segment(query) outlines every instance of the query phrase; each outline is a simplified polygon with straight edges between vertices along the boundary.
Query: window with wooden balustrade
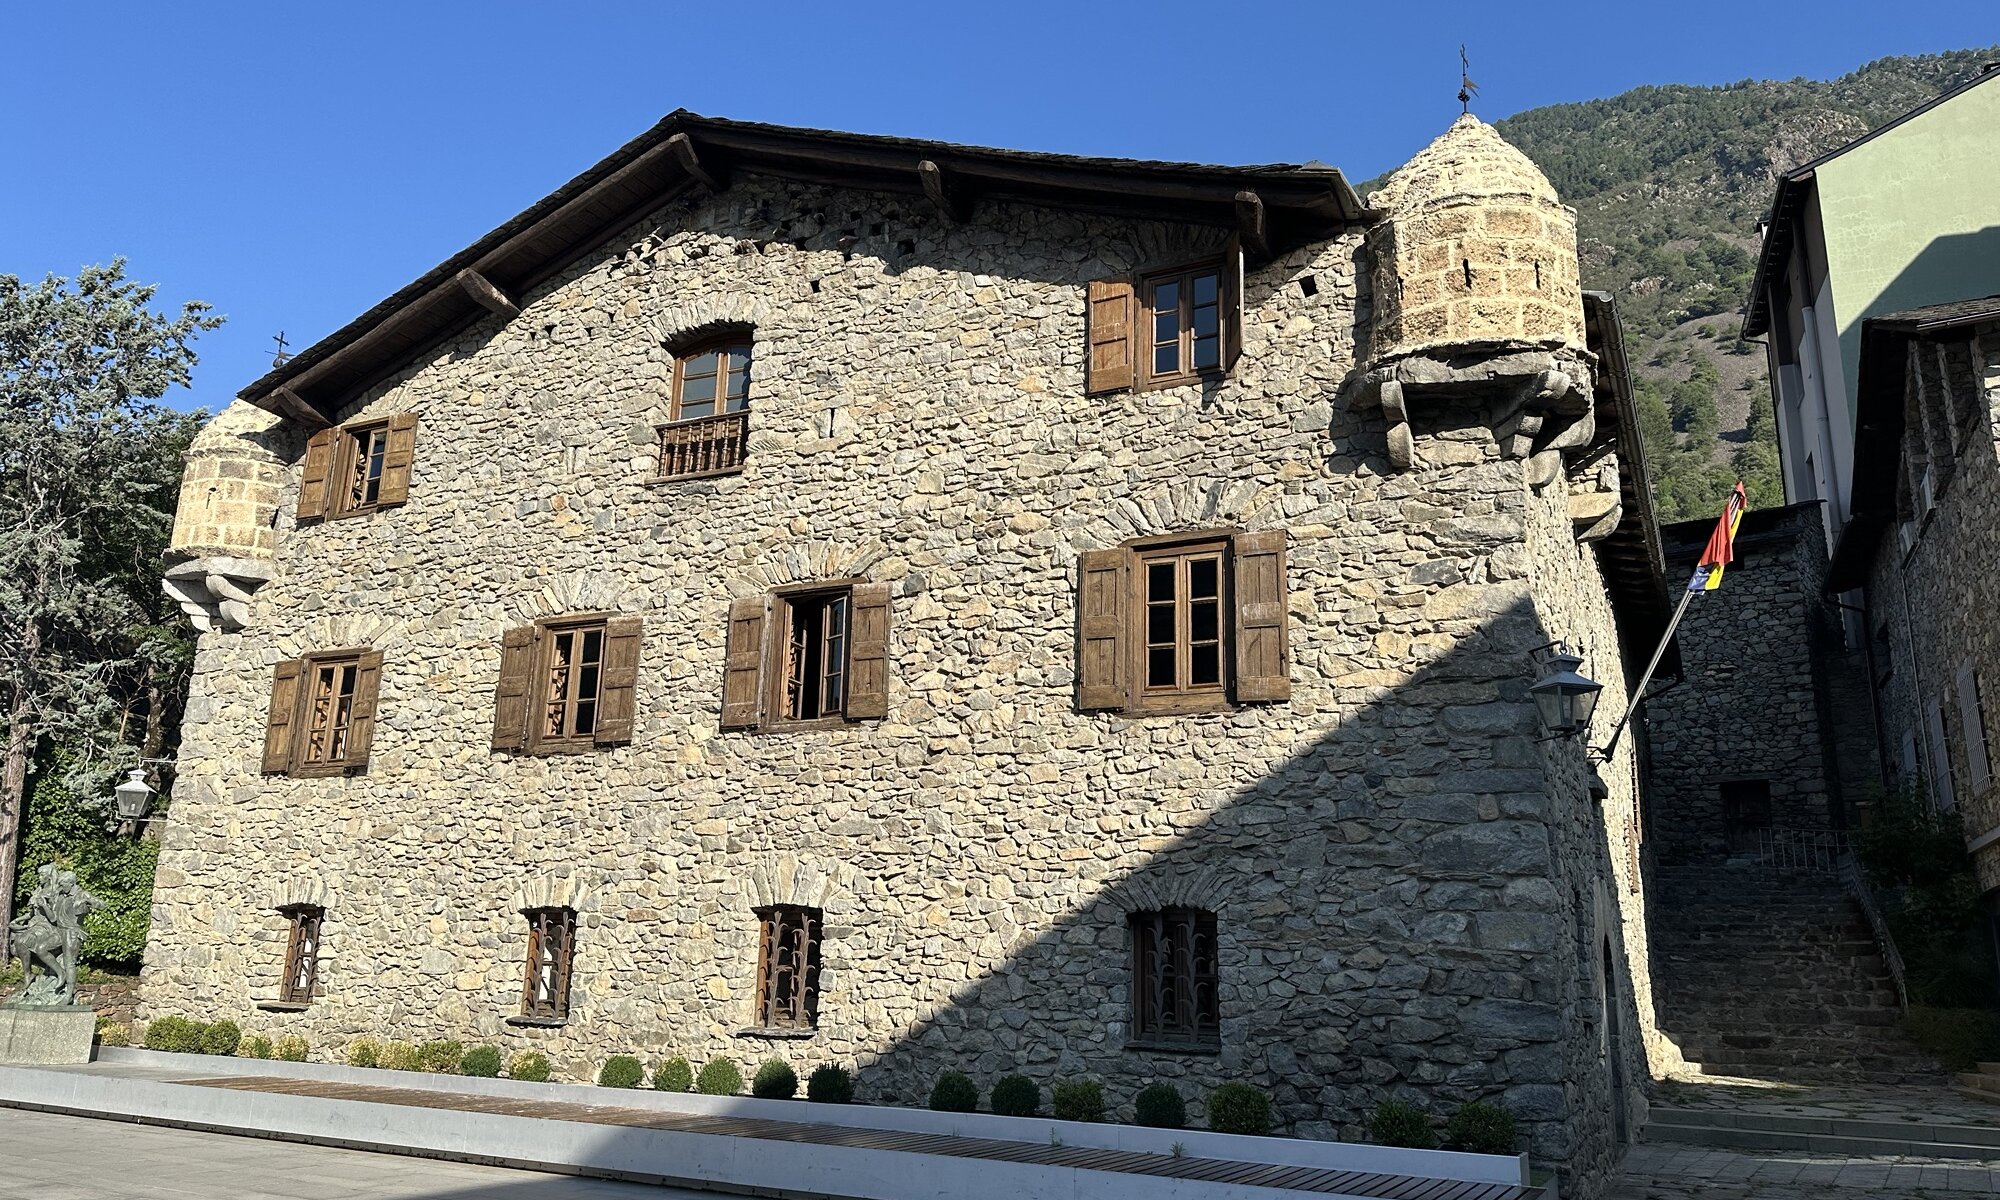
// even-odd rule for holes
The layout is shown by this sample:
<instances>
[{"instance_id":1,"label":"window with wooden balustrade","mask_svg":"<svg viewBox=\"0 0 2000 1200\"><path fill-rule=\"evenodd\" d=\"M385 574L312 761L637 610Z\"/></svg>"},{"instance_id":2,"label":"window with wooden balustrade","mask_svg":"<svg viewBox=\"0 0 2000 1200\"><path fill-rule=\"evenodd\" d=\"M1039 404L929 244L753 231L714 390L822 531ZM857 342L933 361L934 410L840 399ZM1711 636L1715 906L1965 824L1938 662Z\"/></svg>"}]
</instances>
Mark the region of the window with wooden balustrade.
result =
<instances>
[{"instance_id":1,"label":"window with wooden balustrade","mask_svg":"<svg viewBox=\"0 0 2000 1200\"><path fill-rule=\"evenodd\" d=\"M751 341L739 332L689 349L675 358L671 421L658 427L659 442L658 480L695 478L733 473L743 470L747 449Z\"/></svg>"}]
</instances>

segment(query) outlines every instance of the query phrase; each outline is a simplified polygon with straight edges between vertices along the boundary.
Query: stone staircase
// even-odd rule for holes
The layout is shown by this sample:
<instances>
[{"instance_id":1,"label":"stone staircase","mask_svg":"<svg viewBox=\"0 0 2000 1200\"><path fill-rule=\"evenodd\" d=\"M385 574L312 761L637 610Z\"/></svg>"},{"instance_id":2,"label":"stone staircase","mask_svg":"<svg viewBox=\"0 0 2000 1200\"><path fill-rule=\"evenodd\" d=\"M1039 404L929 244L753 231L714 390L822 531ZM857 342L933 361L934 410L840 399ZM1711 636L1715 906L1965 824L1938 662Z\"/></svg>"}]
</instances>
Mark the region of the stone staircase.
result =
<instances>
[{"instance_id":1,"label":"stone staircase","mask_svg":"<svg viewBox=\"0 0 2000 1200\"><path fill-rule=\"evenodd\" d=\"M1956 1076L1955 1091L1968 1098L2000 1106L2000 1063L1989 1063L1981 1062L1976 1071L1960 1073Z\"/></svg>"},{"instance_id":2,"label":"stone staircase","mask_svg":"<svg viewBox=\"0 0 2000 1200\"><path fill-rule=\"evenodd\" d=\"M1773 874L1763 864L1734 862L1659 868L1650 919L1653 975L1663 1029L1705 1074L1808 1083L1942 1083L1943 1070L1900 1033L1901 1012L1894 986L1859 907L1836 879L1802 874Z\"/></svg>"}]
</instances>

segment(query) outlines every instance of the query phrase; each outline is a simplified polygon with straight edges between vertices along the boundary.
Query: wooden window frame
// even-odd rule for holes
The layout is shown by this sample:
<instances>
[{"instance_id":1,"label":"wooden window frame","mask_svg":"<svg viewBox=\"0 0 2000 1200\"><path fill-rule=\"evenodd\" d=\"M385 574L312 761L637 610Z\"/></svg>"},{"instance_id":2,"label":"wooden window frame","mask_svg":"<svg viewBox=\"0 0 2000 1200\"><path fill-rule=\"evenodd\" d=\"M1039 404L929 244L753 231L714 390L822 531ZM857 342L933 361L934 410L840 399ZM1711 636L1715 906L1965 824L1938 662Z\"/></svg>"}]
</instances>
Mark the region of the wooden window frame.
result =
<instances>
[{"instance_id":1,"label":"wooden window frame","mask_svg":"<svg viewBox=\"0 0 2000 1200\"><path fill-rule=\"evenodd\" d=\"M296 778L322 778L346 775L357 769L346 762L347 752L353 733L353 716L365 650L352 649L312 655L305 657L298 684L289 775ZM336 714L327 733L340 733L343 752L338 758L312 759L312 744L315 732L312 710L316 693L316 682L323 671L348 670L347 719L343 725Z\"/></svg>"},{"instance_id":2,"label":"wooden window frame","mask_svg":"<svg viewBox=\"0 0 2000 1200\"><path fill-rule=\"evenodd\" d=\"M1127 926L1131 947L1131 1045L1137 1047L1213 1053L1220 1048L1220 956L1216 913L1181 905L1128 913ZM1157 961L1164 945L1176 960L1171 966ZM1190 945L1169 940L1168 934L1184 933ZM1168 1010L1192 1016L1171 1020L1163 1014ZM1201 943L1206 940L1206 957L1201 956Z\"/></svg>"},{"instance_id":3,"label":"wooden window frame","mask_svg":"<svg viewBox=\"0 0 2000 1200\"><path fill-rule=\"evenodd\" d=\"M329 520L366 515L384 507L379 494L388 470L388 444L390 436L390 419L386 418L340 427L340 435L331 470L326 516ZM362 480L356 477L370 456L376 461L377 473L373 480L377 493L374 499L358 500L351 494ZM372 452L364 453L364 447L370 444L372 438Z\"/></svg>"},{"instance_id":4,"label":"wooden window frame","mask_svg":"<svg viewBox=\"0 0 2000 1200\"><path fill-rule=\"evenodd\" d=\"M770 598L769 631L766 638L764 727L771 730L794 730L819 727L835 727L851 723L846 711L852 679L854 617L853 583L826 585L807 585L774 591ZM825 678L828 673L823 658L811 681L819 695L820 712L810 718L787 715L788 699L793 683L789 652L794 631L796 609L806 602L838 600L844 617L840 640L838 672L840 679L839 703L835 711L825 711Z\"/></svg>"},{"instance_id":5,"label":"wooden window frame","mask_svg":"<svg viewBox=\"0 0 2000 1200\"><path fill-rule=\"evenodd\" d=\"M801 905L769 905L752 909L759 922L759 947L753 1028L760 1031L805 1031L818 1029L824 922L824 910ZM781 967L782 943L794 929L798 943L792 954L805 960ZM789 971L793 982L787 997L783 984Z\"/></svg>"},{"instance_id":6,"label":"wooden window frame","mask_svg":"<svg viewBox=\"0 0 2000 1200\"><path fill-rule=\"evenodd\" d=\"M325 914L325 908L316 905L298 904L278 909L289 921L288 941L278 996L278 1005L303 1008L309 1006L319 989L318 969Z\"/></svg>"},{"instance_id":7,"label":"wooden window frame","mask_svg":"<svg viewBox=\"0 0 2000 1200\"><path fill-rule=\"evenodd\" d=\"M530 928L519 1018L520 1022L554 1025L566 1022L569 1016L577 915L574 909L564 906L544 906L521 910ZM545 990L541 985L544 965L548 968L549 984Z\"/></svg>"},{"instance_id":8,"label":"wooden window frame","mask_svg":"<svg viewBox=\"0 0 2000 1200\"><path fill-rule=\"evenodd\" d=\"M536 642L528 718L528 751L533 754L562 754L591 752L599 748L596 729L603 716L611 612L568 615L536 622ZM572 663L568 676L569 694L563 699L565 732L553 734L544 731L549 711L556 700L551 694L558 638L574 634L579 644L592 631L599 635L595 692L587 699L593 715L591 732L577 733L574 728L577 708L585 700L577 683L581 673Z\"/></svg>"},{"instance_id":9,"label":"wooden window frame","mask_svg":"<svg viewBox=\"0 0 2000 1200\"><path fill-rule=\"evenodd\" d=\"M748 418L751 406L750 379L755 360L755 341L750 329L736 329L694 342L675 351L670 394L670 420L656 427L658 457L654 482L678 481L740 474L747 465ZM720 353L713 404L716 411L691 418L683 414L683 390L688 362L709 353ZM740 346L746 350L742 407L726 410L728 381L727 352Z\"/></svg>"},{"instance_id":10,"label":"wooden window frame","mask_svg":"<svg viewBox=\"0 0 2000 1200\"><path fill-rule=\"evenodd\" d=\"M1134 279L1132 342L1135 391L1146 391L1198 384L1227 377L1230 364L1231 306L1242 304L1229 279L1230 255L1225 254L1143 272ZM1154 371L1154 296L1159 285L1178 282L1182 287L1183 300L1178 308L1180 369L1165 374ZM1193 366L1193 280L1207 274L1215 275L1217 292L1216 364L1208 367Z\"/></svg>"},{"instance_id":11,"label":"wooden window frame","mask_svg":"<svg viewBox=\"0 0 2000 1200\"><path fill-rule=\"evenodd\" d=\"M1234 604L1232 539L1226 535L1167 541L1130 547L1128 649L1133 710L1145 713L1183 713L1225 711L1233 706ZM1192 655L1192 640L1188 617L1192 600L1177 589L1175 643L1177 682L1173 687L1155 688L1148 681L1149 666L1147 564L1170 560L1180 563L1213 556L1217 563L1217 630L1218 680L1212 685L1180 684Z\"/></svg>"}]
</instances>

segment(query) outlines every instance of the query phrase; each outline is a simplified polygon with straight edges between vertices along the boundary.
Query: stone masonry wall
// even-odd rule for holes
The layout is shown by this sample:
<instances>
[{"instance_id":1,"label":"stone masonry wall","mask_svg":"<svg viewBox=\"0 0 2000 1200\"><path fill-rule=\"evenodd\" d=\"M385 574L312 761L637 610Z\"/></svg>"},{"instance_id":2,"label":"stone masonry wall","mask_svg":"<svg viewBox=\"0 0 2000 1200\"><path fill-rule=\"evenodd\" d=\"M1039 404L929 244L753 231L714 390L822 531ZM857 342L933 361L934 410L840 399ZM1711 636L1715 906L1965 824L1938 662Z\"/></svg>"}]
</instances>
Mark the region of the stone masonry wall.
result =
<instances>
[{"instance_id":1,"label":"stone masonry wall","mask_svg":"<svg viewBox=\"0 0 2000 1200\"><path fill-rule=\"evenodd\" d=\"M1354 366L1358 236L1294 253L1249 275L1243 361L1222 385L1084 398L1085 281L1218 245L1221 235L990 204L967 226L943 227L919 202L751 180L659 214L526 296L518 319L489 318L366 395L345 416L420 414L410 503L388 512L294 529L296 465L278 519L278 575L257 593L251 629L201 639L143 981L143 1012L235 1017L254 1030L304 1033L326 1057L357 1036L473 1040L546 1050L565 1076L585 1077L610 1053L857 1063L863 1097L918 1101L941 1068L1101 1078L1115 1106L1160 1077L1196 1096L1233 1077L1271 1088L1288 1132L1353 1138L1379 1098L1502 1099L1522 1109L1538 1157L1564 1163L1596 1085L1573 1082L1589 961L1580 934L1627 784L1603 810L1577 797L1576 754L1536 744L1524 649L1548 637L1530 585L1540 556L1567 556L1566 634L1612 645L1594 571L1564 539L1566 513L1526 515L1527 489L1486 428L1464 427L1417 472L1389 473L1378 416L1336 411L1330 399ZM1133 719L1074 711L1076 554L1138 535L1227 526L1289 530L1291 701L1221 714ZM784 582L853 575L894 584L887 720L776 735L717 730L727 604ZM501 630L545 614L611 608L645 618L633 744L580 756L514 757L488 749ZM359 645L385 651L379 724L366 774L310 781L257 774L272 663L316 649ZM751 459L741 477L647 487L672 364L662 341L718 319L755 324ZM1218 912L1223 1039L1217 1056L1128 1050L1127 910L1181 898ZM750 1038L758 902L819 902L827 912L819 1030L804 1042ZM558 1029L515 1028L530 902L552 898L581 912L570 1021ZM301 1014L270 1013L285 942L278 905L304 897L326 904L321 998Z\"/></svg>"},{"instance_id":2,"label":"stone masonry wall","mask_svg":"<svg viewBox=\"0 0 2000 1200\"><path fill-rule=\"evenodd\" d=\"M1983 730L1990 776L2000 763L1995 715L2000 712L2000 629L1993 617L2000 608L2000 576L1992 568L2000 558L2000 380L2000 322L1949 337L1947 345L1918 342L1919 357L1951 368L1931 372L1925 389L1946 387L1950 397L1931 396L1934 411L1972 414L1972 421L1952 420L1952 466L1933 483L1934 508L1911 521L1909 550L1905 551L1893 524L1883 536L1875 557L1868 590L1868 618L1876 649L1877 703L1885 752L1899 771L1906 743L1914 749L1918 775L1931 777L1933 737L1926 713L1942 709L1941 731L1955 799L1970 843L1993 837L1973 855L1982 889L2000 888L2000 785L1975 786L1967 756L1968 742L1957 687L1959 668L1970 662L1980 695L1975 718ZM1923 437L1921 430L1906 427L1904 438Z\"/></svg>"},{"instance_id":3,"label":"stone masonry wall","mask_svg":"<svg viewBox=\"0 0 2000 1200\"><path fill-rule=\"evenodd\" d=\"M1832 829L1840 790L1829 761L1830 733L1823 701L1825 660L1840 653L1837 614L1820 595L1828 558L1816 503L1747 513L1736 540L1737 561L1727 568L1720 589L1695 596L1677 633L1685 678L1647 703L1645 718L1651 754L1649 806L1661 861L1682 862L1725 856L1733 850L1725 829L1723 782L1760 781L1769 784L1773 828L1799 830ZM1684 586L1714 527L1712 517L1663 527L1669 580ZM1752 834L1738 837L1737 852L1756 849Z\"/></svg>"}]
</instances>

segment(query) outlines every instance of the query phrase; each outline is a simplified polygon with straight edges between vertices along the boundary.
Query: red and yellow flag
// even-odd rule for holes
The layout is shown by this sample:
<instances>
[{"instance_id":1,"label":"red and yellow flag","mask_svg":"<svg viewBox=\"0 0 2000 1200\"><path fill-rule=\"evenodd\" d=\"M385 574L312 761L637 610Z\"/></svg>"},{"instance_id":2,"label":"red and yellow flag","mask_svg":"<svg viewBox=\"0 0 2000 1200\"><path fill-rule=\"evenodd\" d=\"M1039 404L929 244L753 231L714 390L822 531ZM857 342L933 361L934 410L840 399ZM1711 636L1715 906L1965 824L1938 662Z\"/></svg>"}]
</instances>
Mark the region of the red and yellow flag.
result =
<instances>
[{"instance_id":1,"label":"red and yellow flag","mask_svg":"<svg viewBox=\"0 0 2000 1200\"><path fill-rule=\"evenodd\" d=\"M1725 567L1734 560L1733 542L1747 506L1747 497L1744 484L1738 480L1731 494L1690 580L1688 591L1693 592L1718 589L1720 585Z\"/></svg>"}]
</instances>

